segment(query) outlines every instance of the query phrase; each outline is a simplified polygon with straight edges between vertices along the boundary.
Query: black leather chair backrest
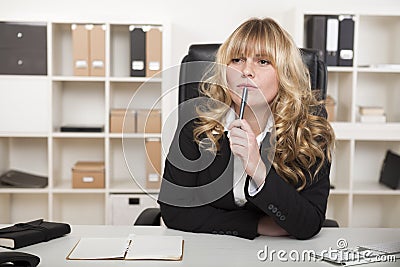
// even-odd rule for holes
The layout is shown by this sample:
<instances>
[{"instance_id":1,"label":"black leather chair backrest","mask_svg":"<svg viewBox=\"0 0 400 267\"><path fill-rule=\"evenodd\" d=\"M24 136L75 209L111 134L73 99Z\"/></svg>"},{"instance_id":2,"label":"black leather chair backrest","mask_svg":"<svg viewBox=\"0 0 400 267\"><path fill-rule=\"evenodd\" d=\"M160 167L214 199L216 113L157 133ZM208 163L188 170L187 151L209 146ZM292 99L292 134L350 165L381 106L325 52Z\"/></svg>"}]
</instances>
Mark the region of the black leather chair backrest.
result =
<instances>
[{"instance_id":1,"label":"black leather chair backrest","mask_svg":"<svg viewBox=\"0 0 400 267\"><path fill-rule=\"evenodd\" d=\"M180 70L179 83L179 104L189 99L199 96L199 85L198 81L201 81L203 76L207 69L212 64L207 64L207 62L214 62L216 53L220 45L221 44L195 44L190 46L188 54L183 58ZM319 99L326 99L327 75L327 71L325 63L320 58L320 52L317 50L300 48L303 60L309 69L311 81L311 89L319 91ZM198 64L183 64L191 62L202 62Z\"/></svg>"}]
</instances>

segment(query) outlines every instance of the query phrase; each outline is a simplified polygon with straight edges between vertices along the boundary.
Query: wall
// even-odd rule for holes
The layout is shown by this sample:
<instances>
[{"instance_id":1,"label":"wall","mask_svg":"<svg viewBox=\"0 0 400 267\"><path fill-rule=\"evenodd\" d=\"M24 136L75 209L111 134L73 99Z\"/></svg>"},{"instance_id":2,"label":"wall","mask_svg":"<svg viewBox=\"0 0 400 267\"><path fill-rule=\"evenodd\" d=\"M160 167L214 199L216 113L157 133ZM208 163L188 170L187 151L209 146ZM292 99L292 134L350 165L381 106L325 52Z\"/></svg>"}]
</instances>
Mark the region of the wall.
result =
<instances>
[{"instance_id":1,"label":"wall","mask_svg":"<svg viewBox=\"0 0 400 267\"><path fill-rule=\"evenodd\" d=\"M186 52L189 45L195 43L221 42L242 22L250 17L260 17L269 16L274 18L287 29L290 33L294 34L295 24L295 10L299 8L316 9L349 13L357 11L366 13L387 12L400 14L400 1L396 0L305 0L301 1L291 0L210 0L188 1L180 0L113 0L109 1L99 0L71 0L67 1L53 0L0 0L0 20L38 20L45 21L49 20L58 21L111 21L115 22L132 20L155 21L168 21L172 29L171 38L172 42L171 61L172 65L178 64Z\"/></svg>"}]
</instances>

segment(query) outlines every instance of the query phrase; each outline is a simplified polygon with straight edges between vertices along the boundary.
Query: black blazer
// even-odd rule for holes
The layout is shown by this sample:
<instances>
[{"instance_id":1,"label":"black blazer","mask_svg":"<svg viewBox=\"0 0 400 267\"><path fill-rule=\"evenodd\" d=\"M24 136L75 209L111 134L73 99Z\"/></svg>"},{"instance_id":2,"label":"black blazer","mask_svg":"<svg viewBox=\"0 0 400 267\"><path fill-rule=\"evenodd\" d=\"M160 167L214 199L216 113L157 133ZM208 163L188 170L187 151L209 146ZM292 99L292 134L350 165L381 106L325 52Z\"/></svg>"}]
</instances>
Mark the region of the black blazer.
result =
<instances>
[{"instance_id":1,"label":"black blazer","mask_svg":"<svg viewBox=\"0 0 400 267\"><path fill-rule=\"evenodd\" d=\"M234 197L232 188L233 180L232 155L230 150L229 141L225 134L220 140L220 150L210 164L204 163L206 161L211 161L209 157L203 155L193 139L194 122L192 121L176 131L176 133L166 160L164 174L159 196L159 201L162 217L165 224L170 228L186 231L195 232L234 235L249 239L253 239L258 236L257 229L259 219L266 214L271 217L284 229L291 235L299 239L307 239L317 234L320 230L324 221L329 191L329 181L330 163L326 161L312 184L309 175L305 172L308 182L305 189L298 193L295 186L289 184L282 179L272 166L267 176L262 190L253 197L248 195L249 175L246 180L245 188L247 203L242 207L237 206L234 201ZM215 182L207 190L201 192L184 190L170 187L168 182L187 187L200 187ZM188 166L188 162L180 162L175 158L179 151L183 157L196 164ZM224 188L228 190L220 190L222 184ZM213 195L221 195L216 199Z\"/></svg>"}]
</instances>

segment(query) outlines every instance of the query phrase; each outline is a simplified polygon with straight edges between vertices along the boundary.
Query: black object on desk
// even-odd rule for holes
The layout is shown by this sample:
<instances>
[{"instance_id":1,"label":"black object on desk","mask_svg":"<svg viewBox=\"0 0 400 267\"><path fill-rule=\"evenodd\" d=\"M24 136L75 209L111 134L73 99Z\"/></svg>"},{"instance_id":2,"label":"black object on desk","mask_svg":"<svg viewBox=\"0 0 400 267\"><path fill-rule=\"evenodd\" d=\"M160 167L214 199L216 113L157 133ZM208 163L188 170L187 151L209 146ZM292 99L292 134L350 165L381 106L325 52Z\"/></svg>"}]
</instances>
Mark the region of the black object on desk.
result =
<instances>
[{"instance_id":1,"label":"black object on desk","mask_svg":"<svg viewBox=\"0 0 400 267\"><path fill-rule=\"evenodd\" d=\"M0 252L0 267L7 267L5 266L12 267L34 267L38 265L40 261L40 258L34 255L22 252Z\"/></svg>"},{"instance_id":2,"label":"black object on desk","mask_svg":"<svg viewBox=\"0 0 400 267\"><path fill-rule=\"evenodd\" d=\"M18 223L12 226L0 229L0 246L12 249L16 249L27 246L42 242L45 242L65 235L71 232L70 225L65 223L51 222L45 221L42 219L37 220L24 223Z\"/></svg>"}]
</instances>

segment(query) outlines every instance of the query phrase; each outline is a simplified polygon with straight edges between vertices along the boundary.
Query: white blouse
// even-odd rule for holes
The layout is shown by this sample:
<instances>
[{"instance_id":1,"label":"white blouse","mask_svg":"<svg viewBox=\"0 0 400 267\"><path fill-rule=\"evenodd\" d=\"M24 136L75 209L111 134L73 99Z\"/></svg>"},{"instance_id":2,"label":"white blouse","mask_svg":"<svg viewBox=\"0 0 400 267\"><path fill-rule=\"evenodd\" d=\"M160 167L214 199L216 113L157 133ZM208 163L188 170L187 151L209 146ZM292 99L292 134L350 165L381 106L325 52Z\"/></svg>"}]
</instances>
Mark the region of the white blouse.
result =
<instances>
[{"instance_id":1,"label":"white blouse","mask_svg":"<svg viewBox=\"0 0 400 267\"><path fill-rule=\"evenodd\" d=\"M245 189L244 187L247 174L244 169L243 164L239 157L233 155L234 160L234 164L233 187L234 185L233 191L235 203L239 206L243 206L247 202L244 191ZM263 132L260 133L256 138L257 143L260 148L261 143L269 131L270 133L273 126L273 121L272 116L269 116L266 126ZM227 137L230 138L230 133L228 130L229 126L235 119L235 112L231 109L227 114L225 118L224 131L227 131ZM250 180L248 191L249 195L252 196L256 195L263 187L264 183L258 188L256 184L251 178Z\"/></svg>"}]
</instances>

